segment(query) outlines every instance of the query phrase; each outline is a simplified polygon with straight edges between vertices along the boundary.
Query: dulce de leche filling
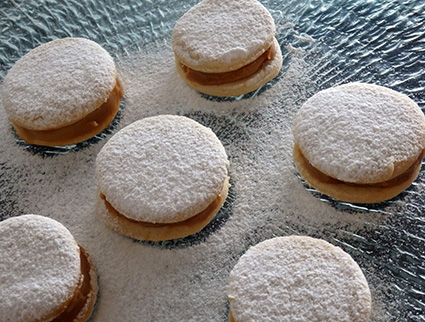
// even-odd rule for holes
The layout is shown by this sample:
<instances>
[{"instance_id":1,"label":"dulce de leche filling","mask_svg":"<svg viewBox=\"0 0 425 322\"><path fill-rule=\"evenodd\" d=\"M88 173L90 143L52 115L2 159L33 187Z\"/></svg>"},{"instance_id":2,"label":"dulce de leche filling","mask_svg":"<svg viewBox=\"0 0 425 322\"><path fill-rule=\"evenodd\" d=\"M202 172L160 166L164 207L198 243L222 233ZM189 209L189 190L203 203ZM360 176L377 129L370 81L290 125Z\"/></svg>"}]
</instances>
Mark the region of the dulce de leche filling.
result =
<instances>
[{"instance_id":1,"label":"dulce de leche filling","mask_svg":"<svg viewBox=\"0 0 425 322\"><path fill-rule=\"evenodd\" d=\"M104 202L107 209L113 215L131 222L136 225L139 225L143 227L150 228L158 228L166 226L170 227L185 226L190 226L202 221L209 217L221 204L223 199L222 195L218 195L216 199L204 210L196 215L187 219L183 221L172 223L153 223L142 221L138 221L127 217L118 212L106 199L105 195L101 193L100 197Z\"/></svg>"},{"instance_id":2,"label":"dulce de leche filling","mask_svg":"<svg viewBox=\"0 0 425 322\"><path fill-rule=\"evenodd\" d=\"M272 45L261 55L257 59L250 63L236 70L227 72L217 73L206 73L192 69L185 65L180 63L182 69L184 73L186 78L190 81L195 82L201 85L220 85L235 82L250 77L263 67L269 60L273 59L276 53L276 48Z\"/></svg>"},{"instance_id":3,"label":"dulce de leche filling","mask_svg":"<svg viewBox=\"0 0 425 322\"><path fill-rule=\"evenodd\" d=\"M108 98L106 102L102 104L99 108L90 113L80 120L72 124L59 128L47 130L33 130L17 124L11 120L10 121L12 124L19 137L28 143L33 144L49 146L64 145L72 144L84 141L99 133L106 128L107 128L114 118L118 110L123 93L123 88L121 83L117 76L115 86Z\"/></svg>"},{"instance_id":4,"label":"dulce de leche filling","mask_svg":"<svg viewBox=\"0 0 425 322\"><path fill-rule=\"evenodd\" d=\"M228 322L235 322L235 320L234 319L231 311L229 311L229 315L228 318L229 316Z\"/></svg>"},{"instance_id":5,"label":"dulce de leche filling","mask_svg":"<svg viewBox=\"0 0 425 322\"><path fill-rule=\"evenodd\" d=\"M75 320L84 308L86 304L89 299L89 295L92 290L91 287L91 282L92 284L90 273L91 267L87 257L87 254L84 249L80 246L81 272L81 276L79 284L76 289L73 296L63 309L62 313L52 320L52 322L71 322Z\"/></svg>"},{"instance_id":6,"label":"dulce de leche filling","mask_svg":"<svg viewBox=\"0 0 425 322\"><path fill-rule=\"evenodd\" d=\"M299 151L302 158L304 162L304 165L309 172L317 179L322 182L328 184L343 184L352 186L363 187L379 187L386 188L393 187L409 179L412 174L417 168L421 163L425 153L425 149L410 167L406 171L395 177L391 179L382 182L367 184L359 184L347 182L342 181L329 176L319 170L312 165L304 156L301 151Z\"/></svg>"}]
</instances>

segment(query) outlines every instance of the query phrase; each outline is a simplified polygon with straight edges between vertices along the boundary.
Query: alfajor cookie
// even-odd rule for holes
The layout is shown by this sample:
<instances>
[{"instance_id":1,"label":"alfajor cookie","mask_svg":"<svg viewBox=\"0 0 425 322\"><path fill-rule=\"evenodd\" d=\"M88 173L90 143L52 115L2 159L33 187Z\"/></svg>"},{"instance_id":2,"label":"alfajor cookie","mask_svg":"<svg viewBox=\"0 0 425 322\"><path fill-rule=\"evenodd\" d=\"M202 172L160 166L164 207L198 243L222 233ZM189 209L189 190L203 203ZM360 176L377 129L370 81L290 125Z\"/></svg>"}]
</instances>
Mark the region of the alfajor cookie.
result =
<instances>
[{"instance_id":1,"label":"alfajor cookie","mask_svg":"<svg viewBox=\"0 0 425 322\"><path fill-rule=\"evenodd\" d=\"M368 284L359 266L347 253L323 240L302 236L290 236L286 237L278 237L264 241L250 248L239 260L231 272L229 278L227 292L230 304L229 321L234 322L281 321L320 321L363 322L368 321L371 313L371 296Z\"/></svg>"},{"instance_id":2,"label":"alfajor cookie","mask_svg":"<svg viewBox=\"0 0 425 322\"><path fill-rule=\"evenodd\" d=\"M236 96L254 91L277 76L282 66L282 56L280 47L275 37L275 24L269 11L259 2L255 0L226 1L204 0L185 13L177 22L172 32L172 48L174 52L177 72L187 84L202 93L221 97L230 96Z\"/></svg>"},{"instance_id":3,"label":"alfajor cookie","mask_svg":"<svg viewBox=\"0 0 425 322\"><path fill-rule=\"evenodd\" d=\"M119 79L113 59L103 48L93 41L81 38L65 38L52 41L35 48L19 59L9 71L2 85L1 97L3 106L10 121L20 138L31 144L50 146L74 144L89 139L108 127L117 113L123 93L123 88Z\"/></svg>"},{"instance_id":4,"label":"alfajor cookie","mask_svg":"<svg viewBox=\"0 0 425 322\"><path fill-rule=\"evenodd\" d=\"M346 202L363 203L373 203L391 199L410 186L418 175L424 154L425 142L425 116L417 104L405 95L385 87L361 83L350 83L318 92L305 102L295 117L293 128L294 143L294 159L297 170L309 185L325 194Z\"/></svg>"},{"instance_id":5,"label":"alfajor cookie","mask_svg":"<svg viewBox=\"0 0 425 322\"><path fill-rule=\"evenodd\" d=\"M160 241L185 237L201 230L214 218L227 197L229 185L228 169L229 163L224 147L214 133L208 128L187 117L180 116L163 115L145 118L129 125L115 134L100 151L96 160L96 171L99 193L99 209L107 226L120 233L139 240Z\"/></svg>"},{"instance_id":6,"label":"alfajor cookie","mask_svg":"<svg viewBox=\"0 0 425 322\"><path fill-rule=\"evenodd\" d=\"M53 321L67 321L82 322L87 320L91 314L97 297L97 277L94 266L87 253L75 240L67 228L55 220L36 215L23 215L18 217L13 217L0 222L0 311L1 321L19 322L38 321L42 322Z\"/></svg>"}]
</instances>

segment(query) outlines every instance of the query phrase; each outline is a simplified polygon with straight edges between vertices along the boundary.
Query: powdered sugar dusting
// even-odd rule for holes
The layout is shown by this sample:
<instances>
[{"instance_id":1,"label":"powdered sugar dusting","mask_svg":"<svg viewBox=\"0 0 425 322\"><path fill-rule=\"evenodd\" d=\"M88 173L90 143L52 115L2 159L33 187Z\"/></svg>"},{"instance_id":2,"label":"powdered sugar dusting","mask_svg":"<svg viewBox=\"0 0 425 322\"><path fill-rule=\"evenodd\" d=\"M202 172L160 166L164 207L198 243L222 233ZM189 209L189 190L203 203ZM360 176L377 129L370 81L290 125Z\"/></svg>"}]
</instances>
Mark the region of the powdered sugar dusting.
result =
<instances>
[{"instance_id":1,"label":"powdered sugar dusting","mask_svg":"<svg viewBox=\"0 0 425 322\"><path fill-rule=\"evenodd\" d=\"M93 41L80 38L65 38L46 43L32 50L20 59L9 71L2 85L2 103L7 112L8 117L19 125L29 129L42 130L52 129L70 124L82 118L96 109L107 100L116 82L116 69L113 59L106 51Z\"/></svg>"},{"instance_id":2,"label":"powdered sugar dusting","mask_svg":"<svg viewBox=\"0 0 425 322\"><path fill-rule=\"evenodd\" d=\"M220 193L227 175L228 162L226 153L221 143L211 130L188 118L181 116L166 115L147 118L136 122L126 127L109 140L97 157L96 168L100 191L104 194L113 207L128 218L155 223L163 223L181 221L196 215L207 207Z\"/></svg>"},{"instance_id":3,"label":"powdered sugar dusting","mask_svg":"<svg viewBox=\"0 0 425 322\"><path fill-rule=\"evenodd\" d=\"M229 278L228 294L232 313L236 321L254 322L259 321L324 321L363 322L368 321L371 310L371 298L367 282L359 267L350 256L339 248L324 241L307 237L292 236L276 238L264 241L248 250L240 259L232 271Z\"/></svg>"},{"instance_id":4,"label":"powdered sugar dusting","mask_svg":"<svg viewBox=\"0 0 425 322\"><path fill-rule=\"evenodd\" d=\"M206 72L222 72L235 70L253 61L271 45L275 31L274 21L267 9L259 2L255 0L241 0L237 1L229 0L222 1L204 0L181 17L174 27L172 37L172 47L178 59L184 64L192 68Z\"/></svg>"},{"instance_id":5,"label":"powdered sugar dusting","mask_svg":"<svg viewBox=\"0 0 425 322\"><path fill-rule=\"evenodd\" d=\"M413 163L425 147L425 117L416 103L406 96L384 87L370 84L351 83L322 91L316 94L307 101L300 110L294 122L294 133L295 139L303 153L313 166L330 176L346 182L363 183L371 183L383 181L389 179L395 171L396 164L409 160Z\"/></svg>"},{"instance_id":6,"label":"powdered sugar dusting","mask_svg":"<svg viewBox=\"0 0 425 322\"><path fill-rule=\"evenodd\" d=\"M337 243L340 236L349 241L369 235L361 230L366 227L379 230L380 226L387 227L387 221L400 213L406 202L404 197L377 208L374 213L345 211L321 200L314 192L307 190L297 176L292 161L293 136L291 131L294 116L301 104L318 89L311 77L313 65L310 60L293 53L285 71L272 87L252 98L227 102L206 98L187 86L174 71L174 55L167 44L149 45L145 50L134 52L120 61L118 65L126 91L125 107L116 131L142 118L162 114L186 115L212 129L223 144L229 157L231 186L227 200L225 223L206 237L202 235L196 242L186 239L157 244L137 243L109 229L97 213L97 186L95 172L95 159L107 140L67 154L50 157L43 157L17 144L4 110L0 108L0 164L4 165L0 179L5 184L0 186L1 196L8 196L1 213L6 216L32 212L55 218L65 225L91 256L99 274L99 301L93 315L93 322L138 321L142 315L145 321L226 321L228 312L226 288L230 271L248 247L270 237L297 234L317 235ZM373 321L389 321L388 280L375 268L375 263L348 246L350 254L354 253L369 282L373 296ZM405 303L397 297L390 305L397 308ZM413 194L423 186L418 185L412 188Z\"/></svg>"},{"instance_id":7,"label":"powdered sugar dusting","mask_svg":"<svg viewBox=\"0 0 425 322\"><path fill-rule=\"evenodd\" d=\"M78 283L80 276L80 263L79 248L69 231L61 224L51 219L36 215L23 215L23 216L11 218L0 223L0 315L2 321L22 322L40 320L51 313L64 302L71 297Z\"/></svg>"}]
</instances>

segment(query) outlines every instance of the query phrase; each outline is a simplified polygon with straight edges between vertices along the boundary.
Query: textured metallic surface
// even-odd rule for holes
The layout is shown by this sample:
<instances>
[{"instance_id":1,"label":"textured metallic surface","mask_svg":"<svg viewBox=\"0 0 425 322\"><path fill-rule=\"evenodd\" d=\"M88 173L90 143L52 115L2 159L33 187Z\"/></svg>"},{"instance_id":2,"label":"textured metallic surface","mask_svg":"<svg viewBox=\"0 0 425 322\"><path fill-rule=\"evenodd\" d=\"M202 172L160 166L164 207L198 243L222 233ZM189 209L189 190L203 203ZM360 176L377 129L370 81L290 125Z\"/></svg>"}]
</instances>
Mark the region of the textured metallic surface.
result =
<instances>
[{"instance_id":1,"label":"textured metallic surface","mask_svg":"<svg viewBox=\"0 0 425 322\"><path fill-rule=\"evenodd\" d=\"M311 94L320 89L351 81L371 82L391 87L408 95L425 108L425 78L423 70L425 63L425 3L421 1L376 1L354 0L328 1L271 1L262 1L271 11L278 27L277 37L283 49L287 45L304 50L311 61L310 69L306 71L315 87L303 89ZM131 51L168 39L175 21L198 1L129 1L96 0L78 1L59 1L47 0L35 1L1 0L0 5L0 81L4 78L7 71L17 59L36 46L53 39L71 36L87 37L99 43L117 59L122 59ZM362 233L341 227L337 238L333 231L320 231L316 237L324 238L348 251L359 263L367 263L374 268L366 272L366 277L374 282L381 291L386 307L386 321L425 321L425 208L423 190L425 182L425 175L423 170L414 187L392 201L377 205L352 205L338 202L312 191L317 197L348 214L380 215L389 217L384 224L371 221ZM0 217L5 217L20 210L15 207L17 197L25 193L20 186L14 184L13 165L2 162L0 176ZM256 115L252 115L250 120L241 120L241 126L255 126ZM283 232L304 232L303 227L282 227ZM203 241L197 237L183 241L179 246ZM403 207L390 207L401 199L407 200ZM238 139L229 134L228 144L238 144ZM28 148L35 154L40 153L44 155L50 151ZM54 155L69 152L66 148L51 151ZM286 53L284 70L290 59ZM167 248L176 246L171 243L162 244ZM224 213L231 212L231 202ZM195 119L202 119L203 115L193 115Z\"/></svg>"}]
</instances>

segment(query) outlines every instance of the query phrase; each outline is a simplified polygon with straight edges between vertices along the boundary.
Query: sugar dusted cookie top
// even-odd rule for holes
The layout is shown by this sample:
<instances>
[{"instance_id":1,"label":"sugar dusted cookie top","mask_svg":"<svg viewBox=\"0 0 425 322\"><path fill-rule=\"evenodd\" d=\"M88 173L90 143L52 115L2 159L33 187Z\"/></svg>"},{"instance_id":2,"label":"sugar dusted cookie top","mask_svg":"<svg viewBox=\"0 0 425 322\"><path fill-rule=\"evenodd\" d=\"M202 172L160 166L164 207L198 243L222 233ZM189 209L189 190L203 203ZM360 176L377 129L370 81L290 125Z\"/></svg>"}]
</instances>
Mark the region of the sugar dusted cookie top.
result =
<instances>
[{"instance_id":1,"label":"sugar dusted cookie top","mask_svg":"<svg viewBox=\"0 0 425 322\"><path fill-rule=\"evenodd\" d=\"M287 237L279 237L264 241L249 249L239 260L230 274L228 288L228 294L232 316L236 322L279 321L329 321L352 322L368 321L371 310L371 297L367 281L359 267L349 255L340 249L322 240L300 236L291 236Z\"/></svg>"},{"instance_id":2,"label":"sugar dusted cookie top","mask_svg":"<svg viewBox=\"0 0 425 322\"><path fill-rule=\"evenodd\" d=\"M10 120L19 125L31 130L46 130L61 127L75 122L92 112L107 100L116 83L116 69L113 59L104 49L94 42L86 39L78 38L66 38L52 41L35 48L18 60L8 73L2 85L2 102Z\"/></svg>"},{"instance_id":3,"label":"sugar dusted cookie top","mask_svg":"<svg viewBox=\"0 0 425 322\"><path fill-rule=\"evenodd\" d=\"M425 146L425 117L417 104L405 95L381 86L359 83L350 83L318 92L306 101L299 111L294 122L293 132L295 140L306 159L316 168L327 175L345 182L360 183L374 183L388 180L404 172L420 155Z\"/></svg>"},{"instance_id":4,"label":"sugar dusted cookie top","mask_svg":"<svg viewBox=\"0 0 425 322\"><path fill-rule=\"evenodd\" d=\"M107 201L121 214L131 219L153 223L169 223L182 221L199 213L215 200L222 190L227 174L228 162L226 153L220 141L212 131L191 119L181 116L162 115L146 118L129 125L114 135L101 150L96 159L96 171L99 189L106 197Z\"/></svg>"},{"instance_id":5,"label":"sugar dusted cookie top","mask_svg":"<svg viewBox=\"0 0 425 322\"><path fill-rule=\"evenodd\" d=\"M212 0L204 0L190 10L179 19L174 28L172 36L172 47L177 58L185 65L193 69L209 73L216 72L225 72L235 70L253 61L261 55L272 43L275 31L275 25L272 17L267 9L259 2L255 0L226 0L222 1Z\"/></svg>"},{"instance_id":6,"label":"sugar dusted cookie top","mask_svg":"<svg viewBox=\"0 0 425 322\"><path fill-rule=\"evenodd\" d=\"M0 315L2 321L23 322L41 320L52 313L59 306L72 296L78 284L80 275L80 262L79 247L71 234L63 225L52 219L36 215L25 215L17 217L13 217L0 222Z\"/></svg>"}]
</instances>

